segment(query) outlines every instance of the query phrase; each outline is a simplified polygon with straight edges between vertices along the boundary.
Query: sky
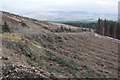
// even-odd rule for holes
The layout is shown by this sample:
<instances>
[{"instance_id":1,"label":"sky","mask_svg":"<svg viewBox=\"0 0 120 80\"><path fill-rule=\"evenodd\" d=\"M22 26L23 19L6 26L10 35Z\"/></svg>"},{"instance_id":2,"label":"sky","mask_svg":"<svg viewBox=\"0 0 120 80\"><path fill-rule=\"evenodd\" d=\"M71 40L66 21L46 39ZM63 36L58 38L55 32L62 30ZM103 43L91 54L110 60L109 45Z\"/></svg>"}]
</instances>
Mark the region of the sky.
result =
<instances>
[{"instance_id":1,"label":"sky","mask_svg":"<svg viewBox=\"0 0 120 80\"><path fill-rule=\"evenodd\" d=\"M15 13L20 14L28 14L32 12L34 12L38 13L44 11L86 11L92 13L106 13L117 14L118 12L118 1L120 0L0 0L1 10L2 10Z\"/></svg>"}]
</instances>

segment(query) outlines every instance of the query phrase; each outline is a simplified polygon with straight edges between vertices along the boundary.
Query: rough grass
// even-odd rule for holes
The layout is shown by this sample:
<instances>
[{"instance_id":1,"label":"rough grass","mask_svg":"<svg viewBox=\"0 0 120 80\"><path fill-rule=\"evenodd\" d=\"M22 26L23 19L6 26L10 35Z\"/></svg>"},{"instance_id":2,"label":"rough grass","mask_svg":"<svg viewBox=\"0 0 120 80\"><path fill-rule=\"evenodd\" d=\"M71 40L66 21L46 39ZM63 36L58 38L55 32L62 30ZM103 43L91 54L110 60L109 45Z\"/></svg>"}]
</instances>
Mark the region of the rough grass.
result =
<instances>
[{"instance_id":1,"label":"rough grass","mask_svg":"<svg viewBox=\"0 0 120 80\"><path fill-rule=\"evenodd\" d=\"M29 46L24 43L19 41L20 42L11 41L13 42L5 42L7 43L7 47L9 47L9 48L14 50L21 54L22 54L29 58L30 60L35 61L35 57L32 52L30 48L28 47Z\"/></svg>"},{"instance_id":2,"label":"rough grass","mask_svg":"<svg viewBox=\"0 0 120 80\"><path fill-rule=\"evenodd\" d=\"M57 63L61 66L64 67L66 67L73 70L79 70L79 65L75 62L71 60L67 60L62 57L59 56L59 57L53 54L52 52L45 50L45 52L46 56L44 58L48 61L53 61Z\"/></svg>"},{"instance_id":3,"label":"rough grass","mask_svg":"<svg viewBox=\"0 0 120 80\"><path fill-rule=\"evenodd\" d=\"M17 42L22 40L22 36L14 33L5 33L3 36L3 38L8 40L9 41L13 41Z\"/></svg>"}]
</instances>

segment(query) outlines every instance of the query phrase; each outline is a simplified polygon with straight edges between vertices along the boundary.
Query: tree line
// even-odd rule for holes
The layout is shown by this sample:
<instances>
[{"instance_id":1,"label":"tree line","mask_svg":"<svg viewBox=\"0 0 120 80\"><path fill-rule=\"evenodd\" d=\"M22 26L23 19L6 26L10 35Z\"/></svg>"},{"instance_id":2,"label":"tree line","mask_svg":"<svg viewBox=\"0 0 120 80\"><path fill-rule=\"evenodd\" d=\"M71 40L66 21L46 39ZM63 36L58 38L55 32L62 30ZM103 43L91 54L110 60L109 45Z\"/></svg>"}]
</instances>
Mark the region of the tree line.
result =
<instances>
[{"instance_id":1,"label":"tree line","mask_svg":"<svg viewBox=\"0 0 120 80\"><path fill-rule=\"evenodd\" d=\"M103 35L115 38L120 39L120 23L116 21L108 20L104 19L106 20L98 19L98 21L96 25L96 32L102 35Z\"/></svg>"}]
</instances>

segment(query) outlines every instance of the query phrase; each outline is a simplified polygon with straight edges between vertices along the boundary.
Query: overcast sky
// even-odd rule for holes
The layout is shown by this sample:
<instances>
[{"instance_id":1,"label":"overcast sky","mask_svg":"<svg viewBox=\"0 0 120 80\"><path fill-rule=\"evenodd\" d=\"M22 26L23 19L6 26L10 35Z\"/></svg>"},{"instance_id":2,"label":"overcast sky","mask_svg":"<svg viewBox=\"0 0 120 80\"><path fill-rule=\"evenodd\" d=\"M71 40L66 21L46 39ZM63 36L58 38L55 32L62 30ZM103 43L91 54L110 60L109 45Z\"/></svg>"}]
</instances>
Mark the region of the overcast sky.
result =
<instances>
[{"instance_id":1,"label":"overcast sky","mask_svg":"<svg viewBox=\"0 0 120 80\"><path fill-rule=\"evenodd\" d=\"M112 13L117 14L118 6L118 1L120 0L0 0L0 5L2 2L2 10L3 10L16 13L21 14L25 14L31 12L49 11L85 11L99 13Z\"/></svg>"}]
</instances>

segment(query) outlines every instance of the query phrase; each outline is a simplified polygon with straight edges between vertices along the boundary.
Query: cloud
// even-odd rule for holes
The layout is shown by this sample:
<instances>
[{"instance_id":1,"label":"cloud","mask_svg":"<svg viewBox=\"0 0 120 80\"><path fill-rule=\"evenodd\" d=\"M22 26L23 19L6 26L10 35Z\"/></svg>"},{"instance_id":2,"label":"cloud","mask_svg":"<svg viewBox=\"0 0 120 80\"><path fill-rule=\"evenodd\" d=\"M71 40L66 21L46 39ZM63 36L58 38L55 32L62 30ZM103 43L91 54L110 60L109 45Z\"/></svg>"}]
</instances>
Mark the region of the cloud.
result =
<instances>
[{"instance_id":1,"label":"cloud","mask_svg":"<svg viewBox=\"0 0 120 80\"><path fill-rule=\"evenodd\" d=\"M117 9L118 3L119 0L1 0L2 6L2 10L4 10L17 13L21 14L22 13L36 12L45 11L70 11L70 10L73 11L86 11L90 12L103 13L117 13Z\"/></svg>"}]
</instances>

